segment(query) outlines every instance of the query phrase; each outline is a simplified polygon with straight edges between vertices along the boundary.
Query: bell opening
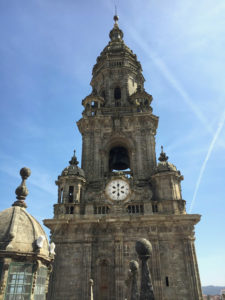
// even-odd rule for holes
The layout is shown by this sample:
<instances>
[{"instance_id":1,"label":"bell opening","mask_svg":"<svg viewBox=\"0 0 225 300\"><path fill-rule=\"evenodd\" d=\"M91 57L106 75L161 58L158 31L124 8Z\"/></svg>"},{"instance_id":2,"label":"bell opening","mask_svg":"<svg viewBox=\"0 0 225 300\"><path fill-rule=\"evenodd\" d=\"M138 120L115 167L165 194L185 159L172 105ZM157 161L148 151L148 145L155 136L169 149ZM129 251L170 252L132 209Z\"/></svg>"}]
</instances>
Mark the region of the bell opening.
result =
<instances>
[{"instance_id":1,"label":"bell opening","mask_svg":"<svg viewBox=\"0 0 225 300\"><path fill-rule=\"evenodd\" d=\"M110 150L109 157L109 167L110 171L117 170L115 171L128 170L130 169L130 161L128 152L126 148L119 146L115 147L114 147Z\"/></svg>"}]
</instances>

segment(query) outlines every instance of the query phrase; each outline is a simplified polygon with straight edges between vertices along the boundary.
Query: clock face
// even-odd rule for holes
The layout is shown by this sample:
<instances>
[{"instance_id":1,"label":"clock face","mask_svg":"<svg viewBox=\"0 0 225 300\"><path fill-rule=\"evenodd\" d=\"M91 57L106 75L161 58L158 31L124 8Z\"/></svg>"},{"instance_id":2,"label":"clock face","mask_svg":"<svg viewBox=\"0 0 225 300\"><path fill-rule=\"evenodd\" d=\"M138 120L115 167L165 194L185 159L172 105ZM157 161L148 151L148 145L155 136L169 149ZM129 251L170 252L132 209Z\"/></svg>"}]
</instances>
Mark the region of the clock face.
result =
<instances>
[{"instance_id":1,"label":"clock face","mask_svg":"<svg viewBox=\"0 0 225 300\"><path fill-rule=\"evenodd\" d=\"M108 184L106 187L106 193L109 197L110 199L115 200L124 200L128 195L130 191L129 184L125 181L121 179L115 179L108 183Z\"/></svg>"}]
</instances>

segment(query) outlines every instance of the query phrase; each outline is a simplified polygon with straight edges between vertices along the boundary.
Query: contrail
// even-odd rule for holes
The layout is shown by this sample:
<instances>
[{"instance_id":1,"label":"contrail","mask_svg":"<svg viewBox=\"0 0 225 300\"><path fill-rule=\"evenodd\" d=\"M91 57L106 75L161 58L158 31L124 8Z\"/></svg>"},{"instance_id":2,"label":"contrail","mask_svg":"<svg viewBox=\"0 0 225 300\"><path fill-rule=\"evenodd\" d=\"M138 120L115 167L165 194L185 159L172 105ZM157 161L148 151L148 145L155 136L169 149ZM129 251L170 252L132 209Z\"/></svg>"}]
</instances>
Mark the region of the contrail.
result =
<instances>
[{"instance_id":1,"label":"contrail","mask_svg":"<svg viewBox=\"0 0 225 300\"><path fill-rule=\"evenodd\" d=\"M128 31L135 41L139 46L146 54L150 56L151 61L155 64L162 73L163 75L167 80L178 92L181 96L182 98L190 108L197 118L205 127L210 133L212 133L212 129L213 128L209 127L208 122L204 116L199 108L193 102L188 94L175 77L166 65L161 58L158 57L158 56L140 36L136 33L134 28L130 28L126 31Z\"/></svg>"},{"instance_id":2,"label":"contrail","mask_svg":"<svg viewBox=\"0 0 225 300\"><path fill-rule=\"evenodd\" d=\"M222 117L222 118L218 125L218 127L215 133L208 149L208 151L204 161L201 167L197 182L195 188L193 198L191 202L190 208L189 210L190 214L192 210L195 202L197 193L200 185L201 183L202 177L204 173L207 163L211 155L213 149L217 140L224 125L225 121L225 110L222 116Z\"/></svg>"},{"instance_id":3,"label":"contrail","mask_svg":"<svg viewBox=\"0 0 225 300\"><path fill-rule=\"evenodd\" d=\"M137 34L134 34L135 30L133 28L131 31L135 40L144 51L150 56L152 60L157 66L165 77L179 93L182 97L182 98L190 108L195 115L198 119L204 126L207 131L212 134L213 130L208 124L208 123L204 116L200 110L193 102L186 91L184 89L165 64L149 47L147 43L140 38ZM190 209L189 211L191 212L194 205L200 184L208 161L214 148L216 142L224 125L225 119L225 110L219 123L216 131L209 146L207 154L203 163L201 167L198 179L195 188L193 198L191 202ZM220 144L224 147L224 142L223 144L221 140Z\"/></svg>"},{"instance_id":4,"label":"contrail","mask_svg":"<svg viewBox=\"0 0 225 300\"><path fill-rule=\"evenodd\" d=\"M207 131L211 134L213 133L213 130L211 126L210 127L207 120L204 116L199 108L193 102L188 94L166 65L163 60L159 58L143 39L136 33L135 29L130 27L126 30L144 52L149 55L154 64L159 68L163 75L179 93L183 99L197 118L204 126ZM201 181L203 175L208 161L211 155L213 149L222 129L224 125L225 119L225 110L222 119L217 128L216 132L213 137L210 145L205 159L200 170L199 176L196 185L192 201L190 207L190 213L192 209L196 198L196 197ZM222 146L225 147L223 142L221 141Z\"/></svg>"}]
</instances>

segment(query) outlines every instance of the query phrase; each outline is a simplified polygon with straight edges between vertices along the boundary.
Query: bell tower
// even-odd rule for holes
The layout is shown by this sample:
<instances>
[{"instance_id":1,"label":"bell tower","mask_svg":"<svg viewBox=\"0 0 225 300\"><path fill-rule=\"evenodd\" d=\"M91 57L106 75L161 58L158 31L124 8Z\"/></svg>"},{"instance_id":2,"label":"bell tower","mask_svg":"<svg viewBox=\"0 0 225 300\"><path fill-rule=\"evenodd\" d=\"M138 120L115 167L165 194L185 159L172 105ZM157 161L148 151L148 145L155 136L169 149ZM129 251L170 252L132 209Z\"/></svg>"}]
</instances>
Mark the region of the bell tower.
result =
<instances>
[{"instance_id":1,"label":"bell tower","mask_svg":"<svg viewBox=\"0 0 225 300\"><path fill-rule=\"evenodd\" d=\"M151 242L153 249L149 264L153 282L153 286L156 300L179 300L202 299L201 289L194 243L194 226L200 219L199 215L187 214L185 208L186 202L182 199L181 184L183 177L174 165L169 162L162 147L158 164L156 159L155 144L155 137L158 124L158 117L154 115L151 105L153 98L144 88L144 79L141 65L136 56L124 42L122 30L118 27L118 16L114 16L114 25L109 35L110 41L100 54L93 68L91 84L92 92L82 100L83 110L82 117L77 123L82 139L82 159L81 168L78 167L78 162L74 154L68 167L63 171L56 182L59 189L58 202L54 207L54 218L44 222L51 230L52 240L56 245L56 256L49 295L50 300L75 299L87 300L88 296L90 278L94 281L93 290L94 298L100 300L124 300L127 296L126 280L129 262L137 257L134 246L137 239L146 238Z\"/></svg>"}]
</instances>

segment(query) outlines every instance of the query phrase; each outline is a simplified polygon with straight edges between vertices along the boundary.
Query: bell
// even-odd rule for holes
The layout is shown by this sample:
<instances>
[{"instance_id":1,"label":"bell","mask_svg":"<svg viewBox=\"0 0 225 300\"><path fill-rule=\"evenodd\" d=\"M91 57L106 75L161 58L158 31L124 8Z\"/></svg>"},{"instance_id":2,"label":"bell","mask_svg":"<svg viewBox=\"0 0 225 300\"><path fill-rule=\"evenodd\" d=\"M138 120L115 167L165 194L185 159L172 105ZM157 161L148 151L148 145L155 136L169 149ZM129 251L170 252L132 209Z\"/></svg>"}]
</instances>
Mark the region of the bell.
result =
<instances>
[{"instance_id":1,"label":"bell","mask_svg":"<svg viewBox=\"0 0 225 300\"><path fill-rule=\"evenodd\" d=\"M128 153L126 149L122 147L114 147L110 152L109 162L109 166L110 170L124 170L129 168L130 167L130 163Z\"/></svg>"}]
</instances>

